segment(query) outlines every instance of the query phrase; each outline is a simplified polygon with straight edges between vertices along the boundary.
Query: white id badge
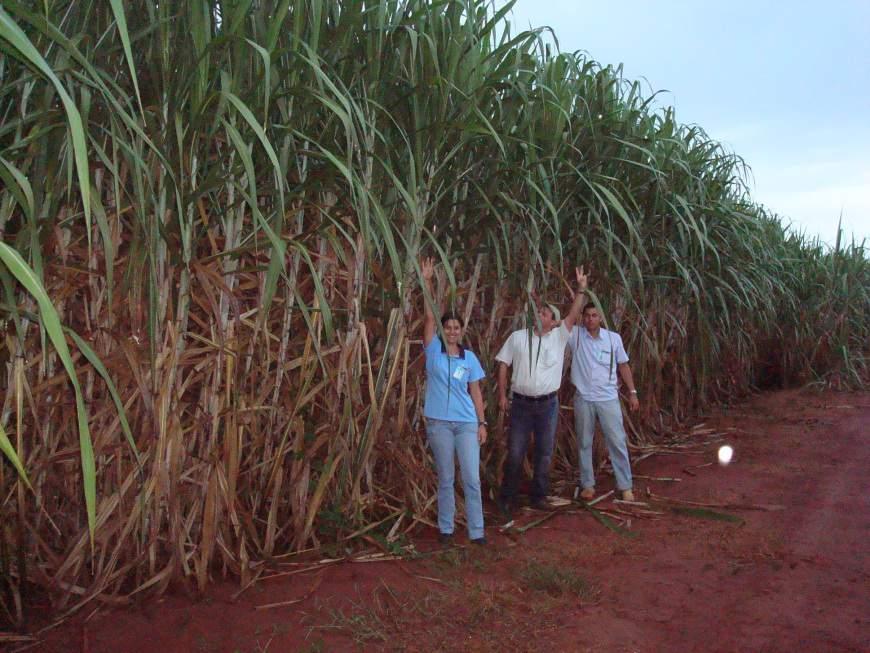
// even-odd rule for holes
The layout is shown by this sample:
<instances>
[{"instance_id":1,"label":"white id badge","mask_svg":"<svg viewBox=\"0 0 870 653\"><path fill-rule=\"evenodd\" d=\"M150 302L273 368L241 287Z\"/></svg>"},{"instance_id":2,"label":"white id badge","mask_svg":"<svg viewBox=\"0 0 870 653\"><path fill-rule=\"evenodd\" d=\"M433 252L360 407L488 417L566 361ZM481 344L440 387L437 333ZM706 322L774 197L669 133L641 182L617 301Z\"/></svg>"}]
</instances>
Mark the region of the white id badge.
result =
<instances>
[{"instance_id":1,"label":"white id badge","mask_svg":"<svg viewBox=\"0 0 870 653\"><path fill-rule=\"evenodd\" d=\"M457 380L462 381L466 379L468 374L468 370L465 366L460 366L455 369L452 376Z\"/></svg>"}]
</instances>

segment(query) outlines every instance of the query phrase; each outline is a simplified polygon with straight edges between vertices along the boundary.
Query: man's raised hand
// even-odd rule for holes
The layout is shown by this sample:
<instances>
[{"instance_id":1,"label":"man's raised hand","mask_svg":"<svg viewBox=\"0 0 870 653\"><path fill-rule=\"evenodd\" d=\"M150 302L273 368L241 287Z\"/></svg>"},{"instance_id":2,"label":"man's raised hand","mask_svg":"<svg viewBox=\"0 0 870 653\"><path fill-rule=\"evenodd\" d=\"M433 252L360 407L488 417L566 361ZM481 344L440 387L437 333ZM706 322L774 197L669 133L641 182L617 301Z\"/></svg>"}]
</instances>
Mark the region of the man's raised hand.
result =
<instances>
[{"instance_id":1,"label":"man's raised hand","mask_svg":"<svg viewBox=\"0 0 870 653\"><path fill-rule=\"evenodd\" d=\"M584 265L579 267L575 267L575 273L579 292L585 292L588 287L588 275L584 269Z\"/></svg>"}]
</instances>

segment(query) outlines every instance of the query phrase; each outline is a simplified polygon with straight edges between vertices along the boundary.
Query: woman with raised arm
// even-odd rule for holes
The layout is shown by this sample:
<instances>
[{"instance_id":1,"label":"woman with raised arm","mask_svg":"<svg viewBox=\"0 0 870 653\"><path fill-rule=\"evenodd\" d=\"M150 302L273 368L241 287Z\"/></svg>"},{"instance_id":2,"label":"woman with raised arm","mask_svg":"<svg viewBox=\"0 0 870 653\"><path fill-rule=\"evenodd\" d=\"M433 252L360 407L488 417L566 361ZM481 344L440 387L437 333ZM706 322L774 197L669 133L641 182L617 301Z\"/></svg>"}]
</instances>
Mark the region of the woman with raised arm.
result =
<instances>
[{"instance_id":1,"label":"woman with raised arm","mask_svg":"<svg viewBox=\"0 0 870 653\"><path fill-rule=\"evenodd\" d=\"M428 441L433 453L438 479L438 513L439 541L448 545L453 539L455 506L454 482L455 456L459 458L464 494L469 539L474 544L486 545L479 470L480 446L488 439L480 381L485 375L478 358L461 344L464 328L461 318L450 311L441 316L443 339L436 334L436 318L431 305L425 301L424 340L427 378L424 411ZM434 265L430 257L421 262L422 275L430 296L434 299L433 287Z\"/></svg>"}]
</instances>

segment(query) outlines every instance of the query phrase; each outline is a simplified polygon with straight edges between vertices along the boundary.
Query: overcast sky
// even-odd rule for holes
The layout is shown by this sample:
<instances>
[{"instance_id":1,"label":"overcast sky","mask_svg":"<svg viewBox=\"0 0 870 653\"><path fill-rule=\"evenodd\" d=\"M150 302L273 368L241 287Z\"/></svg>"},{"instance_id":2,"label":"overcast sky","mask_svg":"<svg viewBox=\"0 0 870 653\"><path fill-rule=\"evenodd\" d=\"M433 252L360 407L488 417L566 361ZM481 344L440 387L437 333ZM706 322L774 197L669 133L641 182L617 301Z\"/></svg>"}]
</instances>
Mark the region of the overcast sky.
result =
<instances>
[{"instance_id":1,"label":"overcast sky","mask_svg":"<svg viewBox=\"0 0 870 653\"><path fill-rule=\"evenodd\" d=\"M659 102L675 106L678 121L700 125L711 136L745 159L753 170L753 197L783 217L795 229L833 243L841 210L845 235L870 239L870 0L791 1L753 0L613 0L606 2L583 0L519 0L513 9L512 31L547 25L553 28L562 51L585 51L602 64L623 64L626 78L647 80L653 90L667 90Z\"/></svg>"}]
</instances>

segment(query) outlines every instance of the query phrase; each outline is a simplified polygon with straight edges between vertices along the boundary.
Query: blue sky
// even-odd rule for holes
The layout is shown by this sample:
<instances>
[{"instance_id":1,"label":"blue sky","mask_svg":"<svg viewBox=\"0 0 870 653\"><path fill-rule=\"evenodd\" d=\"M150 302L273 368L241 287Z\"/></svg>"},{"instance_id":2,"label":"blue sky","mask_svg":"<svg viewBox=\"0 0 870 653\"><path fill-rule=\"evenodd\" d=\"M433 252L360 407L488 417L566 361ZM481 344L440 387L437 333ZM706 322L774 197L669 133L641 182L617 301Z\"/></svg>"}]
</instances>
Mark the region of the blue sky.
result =
<instances>
[{"instance_id":1,"label":"blue sky","mask_svg":"<svg viewBox=\"0 0 870 653\"><path fill-rule=\"evenodd\" d=\"M518 0L510 18L513 33L531 26L552 26L562 51L585 51L602 64L623 64L626 78L645 79L653 90L668 90L660 96L660 104L674 105L680 122L698 124L712 137L745 159L753 171L753 197L780 215L795 229L833 244L841 211L846 235L870 239L870 0L793 1L782 3L769 0L713 2L709 0L612 0L608 2L581 0Z\"/></svg>"}]
</instances>

